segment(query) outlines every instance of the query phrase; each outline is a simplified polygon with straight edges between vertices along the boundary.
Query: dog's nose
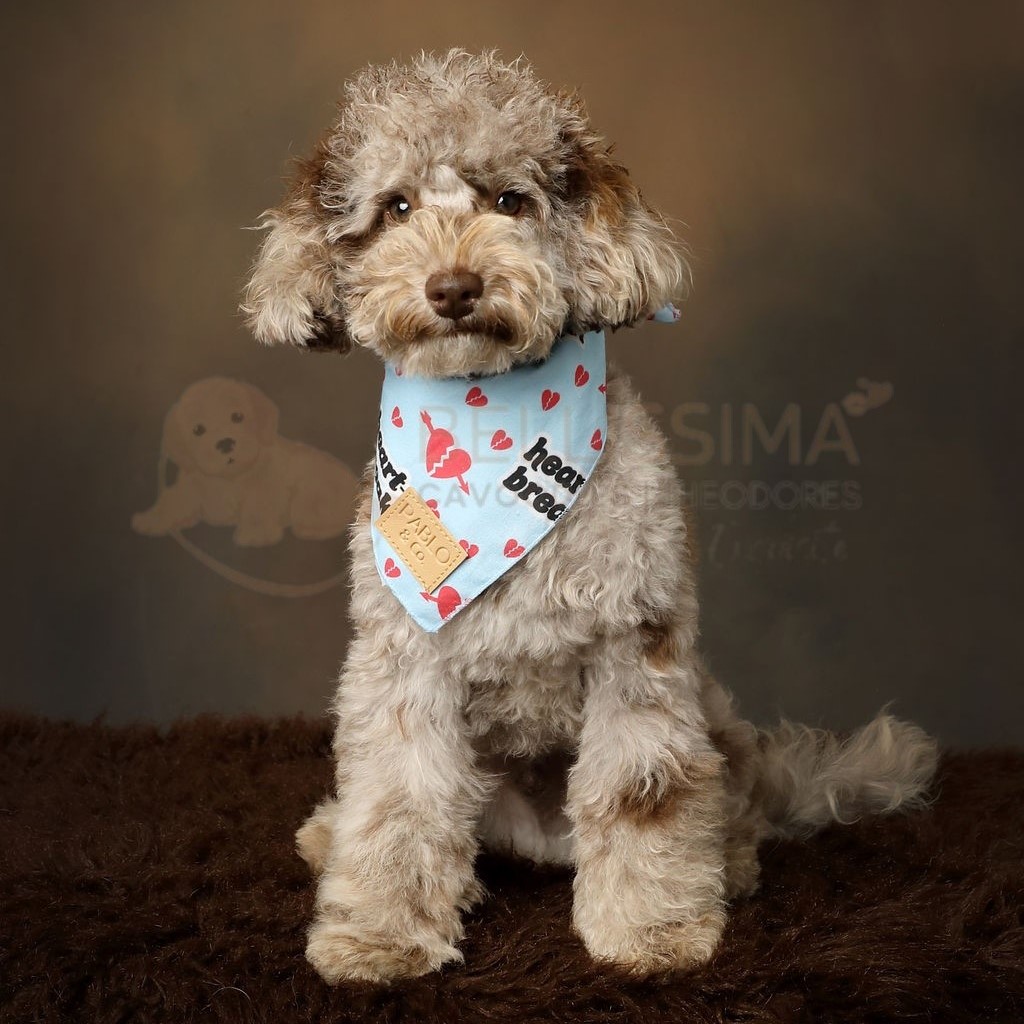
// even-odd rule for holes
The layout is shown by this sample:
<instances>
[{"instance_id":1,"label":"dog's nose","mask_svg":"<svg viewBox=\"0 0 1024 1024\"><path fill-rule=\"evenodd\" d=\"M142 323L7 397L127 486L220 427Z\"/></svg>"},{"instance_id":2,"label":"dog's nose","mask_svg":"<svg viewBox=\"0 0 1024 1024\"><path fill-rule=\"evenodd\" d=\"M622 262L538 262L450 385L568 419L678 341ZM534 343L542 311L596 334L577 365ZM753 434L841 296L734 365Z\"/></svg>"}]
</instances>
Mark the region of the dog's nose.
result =
<instances>
[{"instance_id":1,"label":"dog's nose","mask_svg":"<svg viewBox=\"0 0 1024 1024\"><path fill-rule=\"evenodd\" d=\"M230 437L224 437L217 441L215 446L218 451L224 454L228 454L232 452L236 443L234 438Z\"/></svg>"},{"instance_id":2,"label":"dog's nose","mask_svg":"<svg viewBox=\"0 0 1024 1024\"><path fill-rule=\"evenodd\" d=\"M476 300L480 298L483 292L483 282L478 274L467 271L450 271L432 274L425 283L425 294L437 314L456 321L470 313Z\"/></svg>"}]
</instances>

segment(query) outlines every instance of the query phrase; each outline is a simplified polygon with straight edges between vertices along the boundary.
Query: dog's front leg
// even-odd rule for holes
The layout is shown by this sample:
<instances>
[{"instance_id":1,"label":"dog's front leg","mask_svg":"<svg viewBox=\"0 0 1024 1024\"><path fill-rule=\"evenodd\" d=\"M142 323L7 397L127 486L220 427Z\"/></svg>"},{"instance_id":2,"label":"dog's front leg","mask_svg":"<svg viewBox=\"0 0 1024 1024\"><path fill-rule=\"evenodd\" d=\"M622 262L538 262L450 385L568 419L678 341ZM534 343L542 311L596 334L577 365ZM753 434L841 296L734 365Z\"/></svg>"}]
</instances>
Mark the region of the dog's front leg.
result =
<instances>
[{"instance_id":1,"label":"dog's front leg","mask_svg":"<svg viewBox=\"0 0 1024 1024\"><path fill-rule=\"evenodd\" d=\"M472 870L476 850L475 827L485 792L465 731L460 688L438 669L438 659L408 654L400 658L380 637L363 634L353 641L338 697L338 799L317 896L317 917L310 932L306 956L328 982L355 979L380 981L420 975L462 958L455 945L463 933L459 914L481 895Z\"/></svg>"},{"instance_id":2,"label":"dog's front leg","mask_svg":"<svg viewBox=\"0 0 1024 1024\"><path fill-rule=\"evenodd\" d=\"M173 486L169 486L163 489L154 505L145 511L133 514L130 525L138 533L149 536L163 536L173 530L186 529L199 523L203 515L202 496L198 488L185 474L181 473Z\"/></svg>"},{"instance_id":3,"label":"dog's front leg","mask_svg":"<svg viewBox=\"0 0 1024 1024\"><path fill-rule=\"evenodd\" d=\"M577 871L574 888L573 924L591 954L640 974L707 961L716 947L724 925L724 760L709 742L698 698L698 674L692 649L669 623L648 625L635 633L600 640L587 673L587 693L577 761L570 774L567 808L577 838Z\"/></svg>"}]
</instances>

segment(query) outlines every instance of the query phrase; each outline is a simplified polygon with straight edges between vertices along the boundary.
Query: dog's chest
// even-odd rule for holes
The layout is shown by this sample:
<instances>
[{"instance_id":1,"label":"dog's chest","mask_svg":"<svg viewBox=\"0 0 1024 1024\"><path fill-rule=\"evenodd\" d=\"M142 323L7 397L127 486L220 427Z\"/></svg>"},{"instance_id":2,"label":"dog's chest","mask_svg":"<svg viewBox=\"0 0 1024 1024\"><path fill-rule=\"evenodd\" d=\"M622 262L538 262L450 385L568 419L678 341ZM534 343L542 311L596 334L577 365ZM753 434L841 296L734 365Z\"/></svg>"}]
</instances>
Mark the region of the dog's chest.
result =
<instances>
[{"instance_id":1,"label":"dog's chest","mask_svg":"<svg viewBox=\"0 0 1024 1024\"><path fill-rule=\"evenodd\" d=\"M593 645L604 631L621 628L613 619L638 598L624 583L609 590L608 580L624 578L624 565L610 573L606 560L595 557L589 521L572 519L552 535L468 611L462 621L453 622L448 637L449 650L470 685L466 713L472 734L495 752L532 755L575 742L581 724L586 682L585 667Z\"/></svg>"},{"instance_id":2,"label":"dog's chest","mask_svg":"<svg viewBox=\"0 0 1024 1024\"><path fill-rule=\"evenodd\" d=\"M206 521L214 525L226 525L237 523L241 507L241 489L237 480L227 479L205 478L203 488L203 510Z\"/></svg>"},{"instance_id":3,"label":"dog's chest","mask_svg":"<svg viewBox=\"0 0 1024 1024\"><path fill-rule=\"evenodd\" d=\"M584 690L582 666L577 658L567 657L555 662L510 665L500 678L479 679L471 683L465 713L471 734L481 746L494 752L525 755L532 755L574 742L580 728Z\"/></svg>"}]
</instances>

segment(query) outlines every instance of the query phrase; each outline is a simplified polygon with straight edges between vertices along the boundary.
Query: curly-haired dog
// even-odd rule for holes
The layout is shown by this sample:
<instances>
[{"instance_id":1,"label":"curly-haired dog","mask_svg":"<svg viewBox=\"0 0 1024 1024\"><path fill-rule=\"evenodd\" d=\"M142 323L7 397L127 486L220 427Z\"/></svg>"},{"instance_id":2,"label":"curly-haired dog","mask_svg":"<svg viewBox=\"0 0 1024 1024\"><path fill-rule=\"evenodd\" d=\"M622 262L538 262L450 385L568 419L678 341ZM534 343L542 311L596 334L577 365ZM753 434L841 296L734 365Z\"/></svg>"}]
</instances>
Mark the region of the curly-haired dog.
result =
<instances>
[{"instance_id":1,"label":"curly-haired dog","mask_svg":"<svg viewBox=\"0 0 1024 1024\"><path fill-rule=\"evenodd\" d=\"M178 472L173 484L163 484L154 506L132 516L132 527L141 534L162 535L204 522L217 526L235 525L234 542L248 547L279 543L288 527L299 539L320 540L340 535L347 525L357 483L347 466L322 451L278 434L278 409L268 396L250 384L227 378L207 378L191 384L166 414L161 445L162 457L175 463Z\"/></svg>"},{"instance_id":2,"label":"curly-haired dog","mask_svg":"<svg viewBox=\"0 0 1024 1024\"><path fill-rule=\"evenodd\" d=\"M752 891L758 880L757 844L768 834L816 828L831 820L919 801L935 767L935 744L917 728L882 716L847 740L792 726L761 733L735 715L728 695L703 667L697 648L697 596L681 493L663 437L622 374L608 373L606 450L575 505L526 557L436 633L421 629L381 581L371 549L369 492L351 538L354 634L337 692L337 797L321 805L298 834L299 850L319 875L317 910L306 953L325 979L386 979L423 973L460 959L461 913L482 895L473 870L478 844L575 866L573 925L592 955L639 973L706 961L721 938L728 898ZM299 174L282 206L266 214L267 236L253 270L244 307L259 340L342 350L361 343L412 377L488 376L541 362L562 332L633 325L676 295L686 272L672 235L590 127L577 97L548 91L524 64L455 52L364 71L349 86L339 118Z\"/></svg>"}]
</instances>

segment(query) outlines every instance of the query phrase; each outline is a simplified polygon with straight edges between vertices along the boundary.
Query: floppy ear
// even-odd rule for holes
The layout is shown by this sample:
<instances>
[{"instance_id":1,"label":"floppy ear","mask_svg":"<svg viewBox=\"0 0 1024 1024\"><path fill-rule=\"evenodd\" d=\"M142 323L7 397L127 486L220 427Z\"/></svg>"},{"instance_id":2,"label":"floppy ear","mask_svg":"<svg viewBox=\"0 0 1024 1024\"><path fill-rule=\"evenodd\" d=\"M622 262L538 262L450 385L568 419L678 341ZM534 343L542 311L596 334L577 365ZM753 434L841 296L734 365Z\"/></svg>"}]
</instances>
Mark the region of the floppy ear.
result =
<instances>
[{"instance_id":1,"label":"floppy ear","mask_svg":"<svg viewBox=\"0 0 1024 1024\"><path fill-rule=\"evenodd\" d=\"M289 343L316 350L348 351L352 344L345 329L342 305L339 299L335 266L339 255L326 238L327 215L320 203L320 191L327 157L325 148L321 143L312 159L301 161L283 203L263 214L260 226L269 230L254 263L241 309L257 339L266 344Z\"/></svg>"},{"instance_id":2,"label":"floppy ear","mask_svg":"<svg viewBox=\"0 0 1024 1024\"><path fill-rule=\"evenodd\" d=\"M258 435L262 444L271 443L277 435L279 419L279 410L275 403L263 392L254 386L247 384L245 385L255 416Z\"/></svg>"},{"instance_id":3,"label":"floppy ear","mask_svg":"<svg viewBox=\"0 0 1024 1024\"><path fill-rule=\"evenodd\" d=\"M567 164L566 190L574 227L569 246L571 283L568 296L572 319L581 327L615 327L636 323L679 296L689 276L680 245L662 216L647 206L625 168L614 162L604 141L584 129L571 141Z\"/></svg>"},{"instance_id":4,"label":"floppy ear","mask_svg":"<svg viewBox=\"0 0 1024 1024\"><path fill-rule=\"evenodd\" d=\"M161 442L161 455L176 464L180 470L190 470L195 468L195 462L191 453L191 444L180 403L176 402L168 411L165 417Z\"/></svg>"}]
</instances>

